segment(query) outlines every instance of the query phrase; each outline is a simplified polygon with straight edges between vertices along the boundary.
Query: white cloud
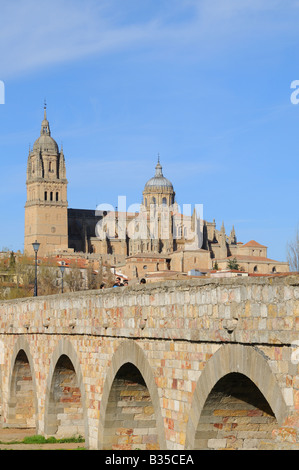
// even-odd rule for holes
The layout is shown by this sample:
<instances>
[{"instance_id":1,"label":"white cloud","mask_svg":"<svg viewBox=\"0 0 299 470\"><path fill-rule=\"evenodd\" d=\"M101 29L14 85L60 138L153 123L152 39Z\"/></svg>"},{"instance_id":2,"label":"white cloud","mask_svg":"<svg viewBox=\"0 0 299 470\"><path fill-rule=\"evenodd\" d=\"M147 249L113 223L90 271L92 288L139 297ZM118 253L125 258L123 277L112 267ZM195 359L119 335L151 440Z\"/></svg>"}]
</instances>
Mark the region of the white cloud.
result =
<instances>
[{"instance_id":1,"label":"white cloud","mask_svg":"<svg viewBox=\"0 0 299 470\"><path fill-rule=\"evenodd\" d=\"M44 1L38 2L34 0L18 0L1 5L0 55L1 59L1 73L6 78L24 72L32 71L38 67L69 61L93 54L126 47L150 36L153 25L149 23L145 26L141 24L115 27L108 18L106 8L100 7L98 3L93 0L82 2L66 0L54 0L50 3ZM103 1L100 5L106 5Z\"/></svg>"},{"instance_id":2,"label":"white cloud","mask_svg":"<svg viewBox=\"0 0 299 470\"><path fill-rule=\"evenodd\" d=\"M72 61L94 54L100 54L132 48L145 44L153 47L155 53L167 50L176 52L187 45L200 56L221 50L226 46L240 47L244 38L254 41L259 40L264 36L290 31L297 31L299 9L297 0L172 0L169 7L169 0L160 2L156 8L150 7L151 2L146 1L141 5L135 0L84 0L54 0L50 3L43 0L16 0L12 2L0 1L1 23L0 37L1 79L5 79L25 73L32 72L41 67Z\"/></svg>"}]
</instances>

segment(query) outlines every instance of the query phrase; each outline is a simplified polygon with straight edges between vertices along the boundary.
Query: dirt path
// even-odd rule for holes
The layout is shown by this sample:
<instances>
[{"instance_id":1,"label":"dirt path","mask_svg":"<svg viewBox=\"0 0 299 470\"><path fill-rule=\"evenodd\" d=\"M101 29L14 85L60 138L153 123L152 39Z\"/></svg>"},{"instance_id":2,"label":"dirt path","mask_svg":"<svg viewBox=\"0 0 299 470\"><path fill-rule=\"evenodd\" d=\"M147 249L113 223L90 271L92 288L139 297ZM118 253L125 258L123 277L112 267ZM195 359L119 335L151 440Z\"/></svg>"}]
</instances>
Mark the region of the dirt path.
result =
<instances>
[{"instance_id":1,"label":"dirt path","mask_svg":"<svg viewBox=\"0 0 299 470\"><path fill-rule=\"evenodd\" d=\"M5 428L0 430L0 441L2 442L0 445L0 450L72 450L84 447L84 443L65 443L43 444L9 444L10 442L21 441L26 437L35 435L36 431L33 429L11 429Z\"/></svg>"}]
</instances>

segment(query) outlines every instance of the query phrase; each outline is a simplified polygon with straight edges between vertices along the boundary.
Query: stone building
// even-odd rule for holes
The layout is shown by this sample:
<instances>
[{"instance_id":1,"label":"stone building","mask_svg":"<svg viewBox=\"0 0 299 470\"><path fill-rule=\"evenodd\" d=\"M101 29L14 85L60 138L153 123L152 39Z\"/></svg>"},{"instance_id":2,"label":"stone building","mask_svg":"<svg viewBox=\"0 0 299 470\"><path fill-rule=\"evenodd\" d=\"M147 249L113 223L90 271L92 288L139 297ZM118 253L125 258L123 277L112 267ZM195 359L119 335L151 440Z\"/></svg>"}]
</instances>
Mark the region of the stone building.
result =
<instances>
[{"instance_id":1,"label":"stone building","mask_svg":"<svg viewBox=\"0 0 299 470\"><path fill-rule=\"evenodd\" d=\"M288 263L267 259L267 247L252 240L245 244L238 242L234 226L227 235L224 224L217 230L215 220L211 222L203 220L196 208L187 215L183 214L177 202L173 184L164 176L159 157L154 174L145 184L139 213L74 209L68 207L66 168L64 154L52 137L45 107L40 136L29 151L27 170L27 201L25 207L25 227L24 252L32 255L32 244L36 239L40 244L39 255L43 257L58 254L67 254L74 257L91 256L116 267L130 279L145 277L150 278L151 274L159 272L161 277L163 272L169 278L170 273L187 273L193 270L204 273L210 272L213 268L226 269L229 259L235 259L240 269L247 272L265 274L289 271Z\"/></svg>"},{"instance_id":2,"label":"stone building","mask_svg":"<svg viewBox=\"0 0 299 470\"><path fill-rule=\"evenodd\" d=\"M40 136L35 142L32 151L30 148L27 165L27 201L25 207L25 225L24 252L32 253L32 243L38 240L41 245L41 249L40 254L44 255L50 253L60 250L68 249L68 212L67 189L66 169L64 156L62 148L59 152L58 145L51 136L50 125L44 108L44 119L42 122Z\"/></svg>"}]
</instances>

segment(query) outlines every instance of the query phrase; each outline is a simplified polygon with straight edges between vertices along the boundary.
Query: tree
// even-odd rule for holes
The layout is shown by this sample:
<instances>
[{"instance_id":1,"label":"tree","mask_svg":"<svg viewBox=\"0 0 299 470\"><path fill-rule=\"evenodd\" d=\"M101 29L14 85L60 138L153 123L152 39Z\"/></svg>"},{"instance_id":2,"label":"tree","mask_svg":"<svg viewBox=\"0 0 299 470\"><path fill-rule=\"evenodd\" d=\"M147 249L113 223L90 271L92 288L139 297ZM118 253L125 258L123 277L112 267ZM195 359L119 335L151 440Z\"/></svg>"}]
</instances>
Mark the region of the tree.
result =
<instances>
[{"instance_id":1,"label":"tree","mask_svg":"<svg viewBox=\"0 0 299 470\"><path fill-rule=\"evenodd\" d=\"M76 263L71 263L69 268L66 271L66 273L64 277L66 285L67 285L70 292L74 292L82 290L82 278L80 269L77 267Z\"/></svg>"},{"instance_id":2,"label":"tree","mask_svg":"<svg viewBox=\"0 0 299 470\"><path fill-rule=\"evenodd\" d=\"M34 284L34 268L32 259L21 256L15 256L13 252L7 252L7 257L2 262L0 268L3 273L3 279L0 286L1 292L0 297L5 300L32 296Z\"/></svg>"},{"instance_id":3,"label":"tree","mask_svg":"<svg viewBox=\"0 0 299 470\"><path fill-rule=\"evenodd\" d=\"M105 276L105 280L104 281L107 288L109 288L113 286L115 282L115 276L112 271L111 266L108 264L106 264Z\"/></svg>"},{"instance_id":4,"label":"tree","mask_svg":"<svg viewBox=\"0 0 299 470\"><path fill-rule=\"evenodd\" d=\"M7 257L3 264L0 261L0 269L3 267L2 277L5 281L0 282L0 298L5 300L26 297L31 297L33 294L35 279L35 262L33 258L24 256L16 255L12 252L7 254ZM38 266L38 295L49 295L59 293L59 284L58 286L59 273L56 267L49 262Z\"/></svg>"},{"instance_id":5,"label":"tree","mask_svg":"<svg viewBox=\"0 0 299 470\"><path fill-rule=\"evenodd\" d=\"M290 268L290 271L295 272L299 272L299 229L297 229L294 240L288 243L287 246L287 260L289 264Z\"/></svg>"},{"instance_id":6,"label":"tree","mask_svg":"<svg viewBox=\"0 0 299 470\"><path fill-rule=\"evenodd\" d=\"M17 290L21 287L27 294L29 297L33 293L33 289L35 276L34 262L32 258L27 257L23 256L18 256L15 266L15 270L16 284Z\"/></svg>"},{"instance_id":7,"label":"tree","mask_svg":"<svg viewBox=\"0 0 299 470\"><path fill-rule=\"evenodd\" d=\"M101 284L104 282L102 261L101 263L100 261L98 270L93 270L93 266L89 266L87 270L87 288L90 290L95 290L100 289Z\"/></svg>"},{"instance_id":8,"label":"tree","mask_svg":"<svg viewBox=\"0 0 299 470\"><path fill-rule=\"evenodd\" d=\"M57 281L58 277L58 271L56 268L48 266L40 266L38 272L38 283L39 295L50 295L58 293Z\"/></svg>"},{"instance_id":9,"label":"tree","mask_svg":"<svg viewBox=\"0 0 299 470\"><path fill-rule=\"evenodd\" d=\"M240 268L240 267L238 263L236 258L232 258L234 259L230 259L227 264L227 268L231 270L238 270L239 272Z\"/></svg>"},{"instance_id":10,"label":"tree","mask_svg":"<svg viewBox=\"0 0 299 470\"><path fill-rule=\"evenodd\" d=\"M10 254L9 263L9 267L10 271L15 271L16 264L16 260L13 250Z\"/></svg>"}]
</instances>

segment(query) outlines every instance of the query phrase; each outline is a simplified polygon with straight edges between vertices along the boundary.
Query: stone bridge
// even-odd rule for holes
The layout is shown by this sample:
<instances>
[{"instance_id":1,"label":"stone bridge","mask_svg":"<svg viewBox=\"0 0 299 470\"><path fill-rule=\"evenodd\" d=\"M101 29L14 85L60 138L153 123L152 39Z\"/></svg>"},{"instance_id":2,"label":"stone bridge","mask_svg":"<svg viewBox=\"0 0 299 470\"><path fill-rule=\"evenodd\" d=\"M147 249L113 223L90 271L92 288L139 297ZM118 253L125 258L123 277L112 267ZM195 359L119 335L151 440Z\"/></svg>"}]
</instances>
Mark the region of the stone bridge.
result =
<instances>
[{"instance_id":1,"label":"stone bridge","mask_svg":"<svg viewBox=\"0 0 299 470\"><path fill-rule=\"evenodd\" d=\"M4 302L0 303L0 368L1 426L35 428L37 434L57 437L83 435L88 449L194 450L200 449L299 449L299 276L284 277L223 279L202 279L77 293Z\"/></svg>"}]
</instances>

